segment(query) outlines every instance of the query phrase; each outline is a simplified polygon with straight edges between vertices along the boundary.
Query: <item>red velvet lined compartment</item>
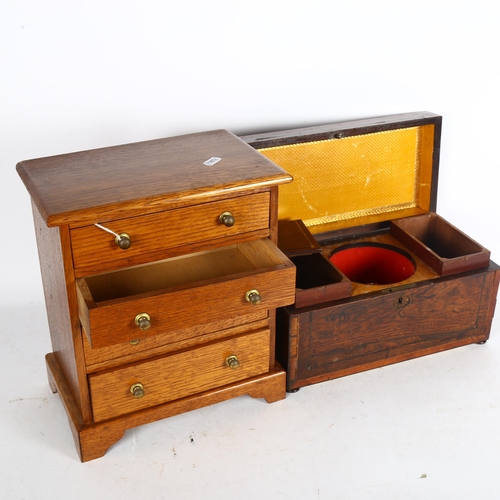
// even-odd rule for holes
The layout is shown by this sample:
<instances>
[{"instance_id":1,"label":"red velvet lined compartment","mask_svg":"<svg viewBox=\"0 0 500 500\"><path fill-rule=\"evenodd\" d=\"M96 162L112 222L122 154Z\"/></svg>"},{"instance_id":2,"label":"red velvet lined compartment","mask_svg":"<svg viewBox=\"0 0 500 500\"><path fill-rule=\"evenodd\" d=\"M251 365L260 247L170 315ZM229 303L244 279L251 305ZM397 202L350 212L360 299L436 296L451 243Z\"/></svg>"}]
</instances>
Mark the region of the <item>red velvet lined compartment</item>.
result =
<instances>
[{"instance_id":1,"label":"red velvet lined compartment","mask_svg":"<svg viewBox=\"0 0 500 500\"><path fill-rule=\"evenodd\" d=\"M403 281L411 277L414 273L416 269L416 265L410 255L398 248L388 245L373 243L357 243L359 244L345 245L338 248L330 255L330 261L350 280L354 282L366 284L374 284L378 285L395 283Z\"/></svg>"}]
</instances>

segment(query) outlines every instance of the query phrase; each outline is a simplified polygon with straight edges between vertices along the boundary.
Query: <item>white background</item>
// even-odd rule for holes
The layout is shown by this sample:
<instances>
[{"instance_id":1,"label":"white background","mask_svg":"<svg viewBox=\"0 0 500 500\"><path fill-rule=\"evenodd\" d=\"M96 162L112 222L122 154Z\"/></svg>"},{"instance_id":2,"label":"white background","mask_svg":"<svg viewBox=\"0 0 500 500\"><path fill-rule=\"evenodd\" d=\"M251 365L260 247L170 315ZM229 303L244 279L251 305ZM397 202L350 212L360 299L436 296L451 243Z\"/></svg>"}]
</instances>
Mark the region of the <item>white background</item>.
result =
<instances>
[{"instance_id":1,"label":"white background","mask_svg":"<svg viewBox=\"0 0 500 500\"><path fill-rule=\"evenodd\" d=\"M249 398L241 398L130 431L104 458L84 465L78 462L61 403L47 388L43 355L50 351L29 198L14 169L19 160L224 127L237 134L422 110L443 114L443 125L438 212L492 251L492 258L500 260L498 193L499 149L500 33L494 3L488 0L467 1L422 0L416 3L388 0L314 1L276 0L232 1L87 0L83 2L56 0L0 0L0 126L1 224L0 339L2 372L0 478L4 498L328 498L493 498L500 486L496 465L500 460L499 320L494 320L491 340L484 346L468 347L303 389L272 406Z\"/></svg>"}]
</instances>

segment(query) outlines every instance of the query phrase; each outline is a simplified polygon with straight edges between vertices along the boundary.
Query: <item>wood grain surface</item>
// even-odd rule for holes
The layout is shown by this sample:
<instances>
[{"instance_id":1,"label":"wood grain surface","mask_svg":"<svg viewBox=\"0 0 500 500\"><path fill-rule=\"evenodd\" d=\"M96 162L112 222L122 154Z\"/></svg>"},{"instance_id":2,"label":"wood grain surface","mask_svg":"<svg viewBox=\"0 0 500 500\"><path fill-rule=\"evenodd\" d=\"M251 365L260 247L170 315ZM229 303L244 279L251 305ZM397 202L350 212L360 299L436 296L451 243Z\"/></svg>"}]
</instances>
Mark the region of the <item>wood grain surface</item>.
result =
<instances>
[{"instance_id":1,"label":"wood grain surface","mask_svg":"<svg viewBox=\"0 0 500 500\"><path fill-rule=\"evenodd\" d=\"M71 235L74 265L78 275L89 275L139 264L154 260L156 255L168 249L180 247L179 254L184 246L200 242L207 248L211 240L228 238L236 235L269 229L269 192L233 198L222 201L196 205L190 207L102 223L105 227L116 233L127 233L132 243L128 249L124 250L117 246L113 235L94 225L73 229ZM228 227L219 222L219 216L228 210L235 218L234 226Z\"/></svg>"},{"instance_id":2,"label":"wood grain surface","mask_svg":"<svg viewBox=\"0 0 500 500\"><path fill-rule=\"evenodd\" d=\"M89 378L94 418L96 422L141 409L188 396L264 373L269 371L268 363L270 339L270 330L262 330L257 332L249 333L156 359L134 364L128 367L115 369L102 374L91 375ZM145 395L137 400L130 391L131 384L143 383ZM225 360L229 355L236 355L240 364L238 368L232 369L226 365Z\"/></svg>"},{"instance_id":3,"label":"wood grain surface","mask_svg":"<svg viewBox=\"0 0 500 500\"><path fill-rule=\"evenodd\" d=\"M61 155L19 162L16 169L48 226L67 224L83 224L96 221L100 216L122 218L133 212L151 213L170 208L183 199L193 203L200 199L221 195L227 196L248 189L249 184L255 187L270 186L291 181L291 176L227 130L211 131ZM222 159L213 165L204 164L213 156Z\"/></svg>"},{"instance_id":4,"label":"wood grain surface","mask_svg":"<svg viewBox=\"0 0 500 500\"><path fill-rule=\"evenodd\" d=\"M133 340L140 334L150 336L248 314L293 303L295 298L295 267L269 240L264 239L219 251L151 265L149 273L142 267L116 272L116 282L111 275L103 275L87 281L82 279L77 280L81 323L93 347L102 347ZM134 322L136 316L141 313L150 314L152 326L147 330L141 331ZM262 298L259 304L253 305L245 299L246 292L257 288ZM221 252L229 255L224 259L220 258ZM158 266L165 266L161 273L157 270Z\"/></svg>"}]
</instances>

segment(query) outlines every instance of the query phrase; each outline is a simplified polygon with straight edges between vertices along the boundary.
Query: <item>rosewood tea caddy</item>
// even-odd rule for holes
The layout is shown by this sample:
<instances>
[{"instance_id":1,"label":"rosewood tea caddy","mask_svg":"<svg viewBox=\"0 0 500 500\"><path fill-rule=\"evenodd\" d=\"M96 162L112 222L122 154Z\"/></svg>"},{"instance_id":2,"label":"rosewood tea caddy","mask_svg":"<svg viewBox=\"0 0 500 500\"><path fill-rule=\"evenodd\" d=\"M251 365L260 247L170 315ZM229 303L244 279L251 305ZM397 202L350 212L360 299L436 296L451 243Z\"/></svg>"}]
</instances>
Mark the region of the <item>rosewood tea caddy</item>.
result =
<instances>
[{"instance_id":1,"label":"rosewood tea caddy","mask_svg":"<svg viewBox=\"0 0 500 500\"><path fill-rule=\"evenodd\" d=\"M400 115L240 137L220 130L19 162L17 169L31 197L53 353L46 356L50 387L61 397L81 461L99 458L131 428L245 394L274 403L302 386L471 343L482 343L488 340L500 275L487 250L436 214L441 117L427 112Z\"/></svg>"},{"instance_id":2,"label":"rosewood tea caddy","mask_svg":"<svg viewBox=\"0 0 500 500\"><path fill-rule=\"evenodd\" d=\"M279 226L278 245L297 267L296 304L279 309L277 324L277 359L287 370L287 391L293 391L303 386L472 343L484 343L489 337L500 276L498 265L490 261L490 252L451 224L436 214L439 156L442 119L433 113L421 112L247 136L243 139L294 177L293 183L279 188Z\"/></svg>"}]
</instances>

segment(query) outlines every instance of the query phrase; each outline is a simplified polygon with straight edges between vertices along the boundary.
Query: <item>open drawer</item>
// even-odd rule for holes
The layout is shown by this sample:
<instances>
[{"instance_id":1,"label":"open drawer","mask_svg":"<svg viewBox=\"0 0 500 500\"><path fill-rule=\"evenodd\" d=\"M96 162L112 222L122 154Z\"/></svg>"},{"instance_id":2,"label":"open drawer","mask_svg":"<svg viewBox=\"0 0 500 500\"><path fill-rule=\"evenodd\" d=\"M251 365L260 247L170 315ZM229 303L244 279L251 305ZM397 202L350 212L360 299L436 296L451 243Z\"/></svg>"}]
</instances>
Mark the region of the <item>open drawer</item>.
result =
<instances>
[{"instance_id":1,"label":"open drawer","mask_svg":"<svg viewBox=\"0 0 500 500\"><path fill-rule=\"evenodd\" d=\"M295 266L268 238L239 244L108 273L77 279L77 287L80 321L92 347L102 347L215 322L222 319L293 304L295 297Z\"/></svg>"}]
</instances>

